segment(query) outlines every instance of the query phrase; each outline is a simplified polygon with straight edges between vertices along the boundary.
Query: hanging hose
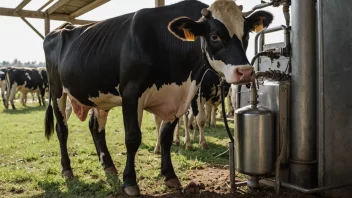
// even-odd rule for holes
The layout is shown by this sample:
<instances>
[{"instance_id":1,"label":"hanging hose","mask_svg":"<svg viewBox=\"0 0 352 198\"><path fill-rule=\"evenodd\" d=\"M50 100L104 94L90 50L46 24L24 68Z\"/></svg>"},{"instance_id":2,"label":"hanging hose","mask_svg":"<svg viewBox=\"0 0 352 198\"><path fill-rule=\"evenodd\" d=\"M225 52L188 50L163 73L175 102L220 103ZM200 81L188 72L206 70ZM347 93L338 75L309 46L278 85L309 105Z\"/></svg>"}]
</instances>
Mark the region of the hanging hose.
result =
<instances>
[{"instance_id":1,"label":"hanging hose","mask_svg":"<svg viewBox=\"0 0 352 198\"><path fill-rule=\"evenodd\" d=\"M228 125L226 113L225 106L225 102L224 102L225 100L224 91L225 93L224 88L225 88L224 85L225 85L223 80L221 84L221 99L222 111L224 123L226 130L230 139L232 143L234 142L234 138L231 133L230 129Z\"/></svg>"},{"instance_id":2,"label":"hanging hose","mask_svg":"<svg viewBox=\"0 0 352 198\"><path fill-rule=\"evenodd\" d=\"M257 53L252 59L251 64L252 65L254 65L256 59L261 56L267 56L269 53L265 51Z\"/></svg>"}]
</instances>

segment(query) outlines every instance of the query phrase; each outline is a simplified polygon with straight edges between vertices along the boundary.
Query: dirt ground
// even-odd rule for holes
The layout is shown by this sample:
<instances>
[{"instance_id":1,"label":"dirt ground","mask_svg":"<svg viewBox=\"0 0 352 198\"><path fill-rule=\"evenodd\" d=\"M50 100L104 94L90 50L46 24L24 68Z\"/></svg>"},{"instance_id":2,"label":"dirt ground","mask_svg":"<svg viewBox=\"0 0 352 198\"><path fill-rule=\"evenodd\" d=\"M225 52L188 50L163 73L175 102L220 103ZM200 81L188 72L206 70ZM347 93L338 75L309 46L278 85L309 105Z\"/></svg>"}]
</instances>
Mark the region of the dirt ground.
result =
<instances>
[{"instance_id":1,"label":"dirt ground","mask_svg":"<svg viewBox=\"0 0 352 198\"><path fill-rule=\"evenodd\" d=\"M139 197L153 198L151 197L166 198L238 198L248 198L255 197L270 198L277 197L274 188L270 187L263 187L262 189L254 191L249 191L247 186L239 187L235 193L231 193L230 186L230 182L229 173L228 169L217 167L208 167L201 170L195 170L189 171L189 175L187 179L189 182L183 186L182 190L161 194L150 195L146 194L142 191L142 195ZM283 188L279 197L296 198L313 198L320 197L317 195L308 195L300 193L295 191L291 191ZM122 195L117 195L116 197L129 197Z\"/></svg>"}]
</instances>

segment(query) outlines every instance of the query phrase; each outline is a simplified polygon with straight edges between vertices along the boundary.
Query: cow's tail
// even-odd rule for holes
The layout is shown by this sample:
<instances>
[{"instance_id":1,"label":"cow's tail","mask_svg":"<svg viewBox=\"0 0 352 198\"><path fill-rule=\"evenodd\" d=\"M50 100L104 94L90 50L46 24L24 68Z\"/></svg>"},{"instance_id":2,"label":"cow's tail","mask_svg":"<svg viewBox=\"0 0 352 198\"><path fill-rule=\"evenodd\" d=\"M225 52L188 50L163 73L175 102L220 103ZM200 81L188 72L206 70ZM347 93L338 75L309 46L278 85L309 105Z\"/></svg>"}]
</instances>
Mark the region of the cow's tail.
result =
<instances>
[{"instance_id":1,"label":"cow's tail","mask_svg":"<svg viewBox=\"0 0 352 198\"><path fill-rule=\"evenodd\" d=\"M45 135L48 141L54 132L54 119L53 110L51 102L51 99L52 95L50 89L50 84L49 86L49 90L48 105L46 109L45 116Z\"/></svg>"}]
</instances>

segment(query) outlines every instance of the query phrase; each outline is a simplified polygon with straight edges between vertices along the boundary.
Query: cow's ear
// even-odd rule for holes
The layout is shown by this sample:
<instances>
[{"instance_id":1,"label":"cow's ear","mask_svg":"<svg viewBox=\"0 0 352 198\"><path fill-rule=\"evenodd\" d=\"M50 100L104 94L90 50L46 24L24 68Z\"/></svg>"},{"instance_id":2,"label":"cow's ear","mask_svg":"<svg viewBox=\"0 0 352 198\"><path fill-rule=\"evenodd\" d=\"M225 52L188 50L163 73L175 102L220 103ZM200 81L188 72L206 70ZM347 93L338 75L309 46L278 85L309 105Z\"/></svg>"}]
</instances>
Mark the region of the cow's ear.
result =
<instances>
[{"instance_id":1,"label":"cow's ear","mask_svg":"<svg viewBox=\"0 0 352 198\"><path fill-rule=\"evenodd\" d=\"M202 22L197 22L187 17L180 17L171 21L168 26L168 30L178 38L185 41L194 41L196 37L201 36L203 35L204 25Z\"/></svg>"},{"instance_id":2,"label":"cow's ear","mask_svg":"<svg viewBox=\"0 0 352 198\"><path fill-rule=\"evenodd\" d=\"M249 26L251 30L252 31L257 32L257 33L263 29L268 27L272 22L273 20L273 16L271 13L264 11L258 11L256 12L255 12L248 17L246 18L246 22Z\"/></svg>"}]
</instances>

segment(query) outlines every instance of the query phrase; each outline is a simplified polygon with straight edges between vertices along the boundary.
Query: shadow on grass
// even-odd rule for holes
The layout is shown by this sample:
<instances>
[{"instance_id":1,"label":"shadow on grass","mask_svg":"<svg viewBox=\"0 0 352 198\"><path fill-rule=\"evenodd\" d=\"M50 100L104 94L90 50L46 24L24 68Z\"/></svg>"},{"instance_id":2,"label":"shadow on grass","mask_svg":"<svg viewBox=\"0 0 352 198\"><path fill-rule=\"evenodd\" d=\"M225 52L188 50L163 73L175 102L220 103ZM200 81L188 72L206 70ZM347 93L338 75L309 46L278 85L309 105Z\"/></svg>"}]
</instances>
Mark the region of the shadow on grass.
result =
<instances>
[{"instance_id":1,"label":"shadow on grass","mask_svg":"<svg viewBox=\"0 0 352 198\"><path fill-rule=\"evenodd\" d=\"M45 192L31 197L33 198L50 197L106 197L110 195L116 195L122 193L122 189L121 182L117 175L109 175L106 180L98 180L100 181L90 183L82 181L78 178L70 179L65 182L68 191L64 191L61 189L62 185L60 182L47 180L42 181L38 183L38 187L44 190Z\"/></svg>"},{"instance_id":2,"label":"shadow on grass","mask_svg":"<svg viewBox=\"0 0 352 198\"><path fill-rule=\"evenodd\" d=\"M3 112L1 113L12 114L23 114L39 111L43 111L47 107L41 106L37 105L39 106L30 106L24 107L20 109L3 109Z\"/></svg>"}]
</instances>

